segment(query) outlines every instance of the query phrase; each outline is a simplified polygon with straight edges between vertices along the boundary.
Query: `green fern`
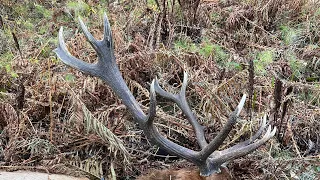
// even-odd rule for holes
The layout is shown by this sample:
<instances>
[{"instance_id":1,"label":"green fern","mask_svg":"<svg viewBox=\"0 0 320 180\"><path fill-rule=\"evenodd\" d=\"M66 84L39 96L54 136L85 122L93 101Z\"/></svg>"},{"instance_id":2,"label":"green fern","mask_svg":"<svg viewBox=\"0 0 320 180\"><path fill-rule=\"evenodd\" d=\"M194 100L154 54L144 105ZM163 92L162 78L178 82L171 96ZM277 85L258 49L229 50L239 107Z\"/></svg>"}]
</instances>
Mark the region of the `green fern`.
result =
<instances>
[{"instance_id":1,"label":"green fern","mask_svg":"<svg viewBox=\"0 0 320 180\"><path fill-rule=\"evenodd\" d=\"M266 70L267 66L273 62L274 56L274 51L270 50L265 50L267 51L263 51L258 54L256 59L254 61L254 65L255 73L261 75L267 74L265 73L267 72Z\"/></svg>"},{"instance_id":2,"label":"green fern","mask_svg":"<svg viewBox=\"0 0 320 180\"><path fill-rule=\"evenodd\" d=\"M280 27L282 40L284 41L285 45L292 45L296 44L299 38L299 31L288 26L282 26Z\"/></svg>"},{"instance_id":3,"label":"green fern","mask_svg":"<svg viewBox=\"0 0 320 180\"><path fill-rule=\"evenodd\" d=\"M206 43L203 45L204 46L200 48L199 53L206 58L207 58L213 54L214 46L213 44Z\"/></svg>"},{"instance_id":4,"label":"green fern","mask_svg":"<svg viewBox=\"0 0 320 180\"><path fill-rule=\"evenodd\" d=\"M75 12L75 16L78 17L80 15L88 15L91 10L91 7L86 3L83 1L80 0L76 1L71 1L67 3L67 8L74 11Z\"/></svg>"},{"instance_id":5,"label":"green fern","mask_svg":"<svg viewBox=\"0 0 320 180\"><path fill-rule=\"evenodd\" d=\"M7 52L3 54L0 57L1 61L0 62L0 70L3 69L7 72L6 73L11 75L11 77L16 78L18 77L18 74L13 70L12 65L12 61L11 61L14 57L14 56L11 52Z\"/></svg>"}]
</instances>

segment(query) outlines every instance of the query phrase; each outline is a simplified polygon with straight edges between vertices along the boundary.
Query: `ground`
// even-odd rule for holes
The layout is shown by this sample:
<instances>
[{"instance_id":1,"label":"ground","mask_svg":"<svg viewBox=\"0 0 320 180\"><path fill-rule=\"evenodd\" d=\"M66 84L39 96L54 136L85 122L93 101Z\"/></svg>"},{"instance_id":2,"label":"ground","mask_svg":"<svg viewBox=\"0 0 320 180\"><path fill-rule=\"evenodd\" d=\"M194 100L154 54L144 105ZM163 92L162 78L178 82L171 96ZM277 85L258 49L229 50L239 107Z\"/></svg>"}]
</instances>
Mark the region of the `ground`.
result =
<instances>
[{"instance_id":1,"label":"ground","mask_svg":"<svg viewBox=\"0 0 320 180\"><path fill-rule=\"evenodd\" d=\"M87 41L78 24L78 16L82 19L96 38L103 38L103 14L107 12L112 30L117 63L127 84L144 111L148 112L150 83L156 76L162 87L171 92L179 92L185 71L189 76L186 96L190 106L201 125L205 126L206 138L210 141L219 131L244 94L248 96L245 109L240 115L238 122L220 149L228 147L249 138L258 128L261 117L266 114L271 125L277 127L277 132L274 138L252 153L229 163L228 166L235 179L319 179L320 171L320 138L320 82L320 5L319 1L303 0L238 0L234 1L222 0L186 1L164 0L113 1L77 0L58 1L38 0L34 1L18 0L13 1L3 0L0 5L0 168L7 171L26 170L65 174L77 176L85 175L91 179L99 179L103 176L107 179L134 179L155 169L178 168L194 166L184 160L170 155L150 143L125 107L108 86L98 78L89 76L67 66L61 62L53 51L57 47L59 30L63 25L65 39L70 53L79 59L89 62L96 62L96 54ZM168 139L192 149L199 150L192 127L185 118L181 110L175 104L158 97L156 126Z\"/></svg>"}]
</instances>

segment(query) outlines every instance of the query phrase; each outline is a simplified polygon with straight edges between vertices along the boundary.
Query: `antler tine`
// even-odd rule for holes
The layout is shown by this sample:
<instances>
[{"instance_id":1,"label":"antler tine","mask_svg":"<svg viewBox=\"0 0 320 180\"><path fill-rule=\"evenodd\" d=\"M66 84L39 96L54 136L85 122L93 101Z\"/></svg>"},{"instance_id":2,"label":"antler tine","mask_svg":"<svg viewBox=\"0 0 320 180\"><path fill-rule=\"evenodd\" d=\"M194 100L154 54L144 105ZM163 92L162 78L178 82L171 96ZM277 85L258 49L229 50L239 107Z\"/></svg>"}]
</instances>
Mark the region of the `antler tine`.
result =
<instances>
[{"instance_id":1,"label":"antler tine","mask_svg":"<svg viewBox=\"0 0 320 180\"><path fill-rule=\"evenodd\" d=\"M88 40L90 44L94 49L97 52L99 52L98 47L98 43L97 41L93 36L88 30L87 26L84 23L80 17L78 17L79 23L80 21L80 26L82 30L85 35L86 39Z\"/></svg>"},{"instance_id":2,"label":"antler tine","mask_svg":"<svg viewBox=\"0 0 320 180\"><path fill-rule=\"evenodd\" d=\"M167 92L161 88L157 80L155 82L155 91L161 96L167 99L176 103L186 116L189 122L192 126L194 130L196 135L197 141L201 149L207 146L208 144L205 138L204 132L204 128L201 126L192 112L187 102L186 97L186 91L188 79L188 75L185 71L182 86L179 94L174 94Z\"/></svg>"},{"instance_id":3,"label":"antler tine","mask_svg":"<svg viewBox=\"0 0 320 180\"><path fill-rule=\"evenodd\" d=\"M184 71L183 81L181 89L180 94L182 97L186 98L186 91L188 80L188 75L186 71Z\"/></svg>"},{"instance_id":4,"label":"antler tine","mask_svg":"<svg viewBox=\"0 0 320 180\"><path fill-rule=\"evenodd\" d=\"M203 164L203 162L198 159L197 156L197 152L184 147L177 144L165 138L157 131L155 126L154 125L154 120L156 113L156 91L155 80L153 80L150 87L150 105L149 114L147 117L146 123L142 126L144 132L147 137L149 137L152 142L156 142L158 146L168 151L168 152L184 158L198 165L199 166Z\"/></svg>"},{"instance_id":5,"label":"antler tine","mask_svg":"<svg viewBox=\"0 0 320 180\"><path fill-rule=\"evenodd\" d=\"M236 109L231 114L228 121L227 122L224 126L223 128L213 140L200 152L200 156L205 159L209 157L214 151L218 149L220 145L221 145L228 135L231 130L232 130L233 126L236 122L239 115L244 105L246 97L246 94L244 94Z\"/></svg>"},{"instance_id":6,"label":"antler tine","mask_svg":"<svg viewBox=\"0 0 320 180\"><path fill-rule=\"evenodd\" d=\"M123 100L123 102L127 107L140 124L141 123L145 122L146 116L133 96L125 83L119 70L116 64L115 58L113 52L112 44L108 43L105 41L96 41L89 31L80 18L79 17L80 24L82 29L90 43L95 50L98 56L99 61L93 64L87 63L72 56L67 49L64 41L63 34L63 28L60 29L59 34L59 46L54 51L61 60L68 65L83 72L100 78L108 84L113 90L119 98ZM110 31L108 32L111 34L108 21L104 24L109 27L105 29ZM109 44L107 47L105 43Z\"/></svg>"},{"instance_id":7,"label":"antler tine","mask_svg":"<svg viewBox=\"0 0 320 180\"><path fill-rule=\"evenodd\" d=\"M268 129L264 136L262 138L255 142L251 144L246 146L240 147L238 149L234 149L231 151L225 151L218 156L217 157L213 157L213 161L222 163L228 161L244 156L250 153L258 148L262 145L264 144L275 135L276 131L276 126L271 132L271 125L269 125Z\"/></svg>"},{"instance_id":8,"label":"antler tine","mask_svg":"<svg viewBox=\"0 0 320 180\"><path fill-rule=\"evenodd\" d=\"M98 56L99 62L100 64L104 64L108 65L111 63L115 63L114 53L113 48L112 35L111 31L110 24L107 17L105 13L104 14L104 19L103 17L104 27L104 36L102 40L96 40L93 36L88 30L87 26L84 23L80 17L78 18L80 23L80 26L82 30L85 35L86 39L90 42L90 44L94 49L96 52ZM107 47L107 51L106 49Z\"/></svg>"},{"instance_id":9,"label":"antler tine","mask_svg":"<svg viewBox=\"0 0 320 180\"><path fill-rule=\"evenodd\" d=\"M263 116L261 124L259 129L256 133L256 134L253 135L250 139L251 143L252 142L260 136L265 128L267 124L267 116L265 113L264 116Z\"/></svg>"},{"instance_id":10,"label":"antler tine","mask_svg":"<svg viewBox=\"0 0 320 180\"><path fill-rule=\"evenodd\" d=\"M96 72L96 64L93 64L87 63L76 58L71 55L67 49L64 39L63 34L63 27L61 27L59 31L58 40L59 40L59 44L57 48L54 51L57 55L59 59L61 59L64 63L81 71L90 74L97 75Z\"/></svg>"},{"instance_id":11,"label":"antler tine","mask_svg":"<svg viewBox=\"0 0 320 180\"><path fill-rule=\"evenodd\" d=\"M248 145L253 142L261 135L267 124L266 121L267 117L265 113L261 121L261 124L259 130L249 139L239 143L229 148L222 151L220 152L223 154L228 151L233 151L235 149L246 146L247 145Z\"/></svg>"},{"instance_id":12,"label":"antler tine","mask_svg":"<svg viewBox=\"0 0 320 180\"><path fill-rule=\"evenodd\" d=\"M155 88L154 83L155 85L155 80L153 80L150 86L150 102L149 113L147 117L147 124L152 124L156 115L156 97Z\"/></svg>"},{"instance_id":13,"label":"antler tine","mask_svg":"<svg viewBox=\"0 0 320 180\"><path fill-rule=\"evenodd\" d=\"M113 42L111 30L109 21L106 13L104 13L104 18L103 16L104 22L104 35L103 40L109 42L111 44L113 44Z\"/></svg>"}]
</instances>

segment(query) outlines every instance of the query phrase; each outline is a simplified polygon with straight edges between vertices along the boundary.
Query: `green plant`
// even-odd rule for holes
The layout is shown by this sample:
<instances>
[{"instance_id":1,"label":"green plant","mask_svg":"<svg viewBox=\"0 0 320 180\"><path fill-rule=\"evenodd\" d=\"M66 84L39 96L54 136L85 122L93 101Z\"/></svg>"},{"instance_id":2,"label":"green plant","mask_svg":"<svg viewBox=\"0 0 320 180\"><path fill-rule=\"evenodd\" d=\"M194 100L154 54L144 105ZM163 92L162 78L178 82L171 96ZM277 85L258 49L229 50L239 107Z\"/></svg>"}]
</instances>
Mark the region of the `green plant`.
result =
<instances>
[{"instance_id":1,"label":"green plant","mask_svg":"<svg viewBox=\"0 0 320 180\"><path fill-rule=\"evenodd\" d=\"M260 75L264 75L266 72L266 68L269 64L273 62L274 56L274 51L272 50L267 50L259 53L254 61L254 65L255 73Z\"/></svg>"},{"instance_id":2,"label":"green plant","mask_svg":"<svg viewBox=\"0 0 320 180\"><path fill-rule=\"evenodd\" d=\"M75 76L71 74L66 74L64 78L67 82L74 82L75 78Z\"/></svg>"},{"instance_id":3,"label":"green plant","mask_svg":"<svg viewBox=\"0 0 320 180\"><path fill-rule=\"evenodd\" d=\"M49 54L52 53L52 49L48 46L44 46L41 50L41 54L40 52L41 57L46 58L47 58L51 55Z\"/></svg>"},{"instance_id":4,"label":"green plant","mask_svg":"<svg viewBox=\"0 0 320 180\"><path fill-rule=\"evenodd\" d=\"M282 40L283 40L285 45L292 45L296 44L299 38L299 31L295 29L288 26L282 26L280 27Z\"/></svg>"},{"instance_id":5,"label":"green plant","mask_svg":"<svg viewBox=\"0 0 320 180\"><path fill-rule=\"evenodd\" d=\"M211 21L215 21L213 22L220 20L221 16L221 15L215 12L212 12L210 15Z\"/></svg>"},{"instance_id":6,"label":"green plant","mask_svg":"<svg viewBox=\"0 0 320 180\"><path fill-rule=\"evenodd\" d=\"M67 8L75 12L75 17L77 17L82 14L84 15L88 15L91 10L91 8L88 4L81 0L77 0L79 1L71 1L67 3Z\"/></svg>"},{"instance_id":7,"label":"green plant","mask_svg":"<svg viewBox=\"0 0 320 180\"><path fill-rule=\"evenodd\" d=\"M20 15L20 17L28 17L27 15L28 9L29 11L29 6L23 2L23 4L19 6L16 6L14 9L14 13L18 15Z\"/></svg>"},{"instance_id":8,"label":"green plant","mask_svg":"<svg viewBox=\"0 0 320 180\"><path fill-rule=\"evenodd\" d=\"M217 45L215 45L213 46L214 52L214 57L216 61L219 64L217 65L224 66L225 66L226 62L229 58L229 54L226 52L224 50L221 46Z\"/></svg>"},{"instance_id":9,"label":"green plant","mask_svg":"<svg viewBox=\"0 0 320 180\"><path fill-rule=\"evenodd\" d=\"M44 7L40 5L36 4L34 4L35 8L35 10L36 14L40 17L38 18L45 18L47 19L52 17L52 12L48 10Z\"/></svg>"},{"instance_id":10,"label":"green plant","mask_svg":"<svg viewBox=\"0 0 320 180\"><path fill-rule=\"evenodd\" d=\"M273 154L273 157L280 160L287 160L295 157L294 153L289 150L273 149L275 154Z\"/></svg>"},{"instance_id":11,"label":"green plant","mask_svg":"<svg viewBox=\"0 0 320 180\"><path fill-rule=\"evenodd\" d=\"M227 61L226 66L227 69L238 70L238 71L242 70L242 68L241 64L237 63L238 62L230 61L232 62L228 62Z\"/></svg>"},{"instance_id":12,"label":"green plant","mask_svg":"<svg viewBox=\"0 0 320 180\"><path fill-rule=\"evenodd\" d=\"M0 62L0 69L5 69L7 73L11 75L11 77L15 78L18 77L18 74L15 72L14 71L11 64L12 63L11 59L12 60L14 56L11 52L7 52L3 54L0 57L1 61Z\"/></svg>"},{"instance_id":13,"label":"green plant","mask_svg":"<svg viewBox=\"0 0 320 180\"><path fill-rule=\"evenodd\" d=\"M316 170L315 166L310 165L305 167L306 166L300 165L298 165L292 168L290 174L291 172L291 177L295 177L296 179L303 180L314 180L318 179L317 176L318 172ZM301 171L302 169L303 171L299 176L295 173L293 172L297 172Z\"/></svg>"},{"instance_id":14,"label":"green plant","mask_svg":"<svg viewBox=\"0 0 320 180\"><path fill-rule=\"evenodd\" d=\"M142 17L143 13L143 10L140 8L135 8L132 12L132 16L137 18L134 19L138 22L139 21L141 20L138 18Z\"/></svg>"},{"instance_id":15,"label":"green plant","mask_svg":"<svg viewBox=\"0 0 320 180\"><path fill-rule=\"evenodd\" d=\"M186 39L180 39L174 43L174 49L177 51L183 51L195 53L199 53L201 55L205 58L209 58L211 55L220 67L227 67L236 68L234 69L240 68L240 64L233 62L228 63L227 61L229 58L229 54L220 46L216 44L212 44L212 43L206 41L200 45L200 47L194 43L192 43L190 39L184 38Z\"/></svg>"},{"instance_id":16,"label":"green plant","mask_svg":"<svg viewBox=\"0 0 320 180\"><path fill-rule=\"evenodd\" d=\"M183 51L192 52L194 53L199 51L199 48L193 43L192 43L190 39L186 38L181 38L183 39L180 39L176 41L175 41L174 45L174 49L177 51Z\"/></svg>"},{"instance_id":17,"label":"green plant","mask_svg":"<svg viewBox=\"0 0 320 180\"><path fill-rule=\"evenodd\" d=\"M291 53L287 53L286 58L288 60L290 68L292 72L291 79L296 79L302 77L303 72L304 72L306 67L306 63L305 63L302 61L298 59L297 58L293 52L289 52Z\"/></svg>"},{"instance_id":18,"label":"green plant","mask_svg":"<svg viewBox=\"0 0 320 180\"><path fill-rule=\"evenodd\" d=\"M315 17L319 17L320 15L320 8L317 8L317 9L314 14Z\"/></svg>"},{"instance_id":19,"label":"green plant","mask_svg":"<svg viewBox=\"0 0 320 180\"><path fill-rule=\"evenodd\" d=\"M34 27L34 25L28 20L24 20L22 24L27 30L32 30Z\"/></svg>"},{"instance_id":20,"label":"green plant","mask_svg":"<svg viewBox=\"0 0 320 180\"><path fill-rule=\"evenodd\" d=\"M2 55L6 52L9 51L10 44L10 40L9 42L11 35L12 37L10 30L6 28L7 29L1 30L0 31L0 55Z\"/></svg>"},{"instance_id":21,"label":"green plant","mask_svg":"<svg viewBox=\"0 0 320 180\"><path fill-rule=\"evenodd\" d=\"M213 44L209 43L204 43L204 45L200 48L199 53L206 58L207 58L213 54L214 46Z\"/></svg>"},{"instance_id":22,"label":"green plant","mask_svg":"<svg viewBox=\"0 0 320 180\"><path fill-rule=\"evenodd\" d=\"M153 10L155 12L159 11L159 9L155 0L147 0L147 4L148 8L149 8Z\"/></svg>"}]
</instances>

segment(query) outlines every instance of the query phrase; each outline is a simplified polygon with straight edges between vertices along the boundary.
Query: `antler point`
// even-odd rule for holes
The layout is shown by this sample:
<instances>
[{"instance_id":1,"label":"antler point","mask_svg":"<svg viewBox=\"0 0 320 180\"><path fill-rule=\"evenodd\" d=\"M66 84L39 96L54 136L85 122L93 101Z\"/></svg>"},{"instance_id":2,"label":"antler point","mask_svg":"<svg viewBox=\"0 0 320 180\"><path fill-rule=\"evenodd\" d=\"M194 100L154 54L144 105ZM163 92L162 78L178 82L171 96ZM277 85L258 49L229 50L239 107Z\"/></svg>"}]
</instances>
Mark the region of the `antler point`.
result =
<instances>
[{"instance_id":1,"label":"antler point","mask_svg":"<svg viewBox=\"0 0 320 180\"><path fill-rule=\"evenodd\" d=\"M277 130L277 127L274 127L273 131L271 133L271 137L274 136Z\"/></svg>"}]
</instances>

